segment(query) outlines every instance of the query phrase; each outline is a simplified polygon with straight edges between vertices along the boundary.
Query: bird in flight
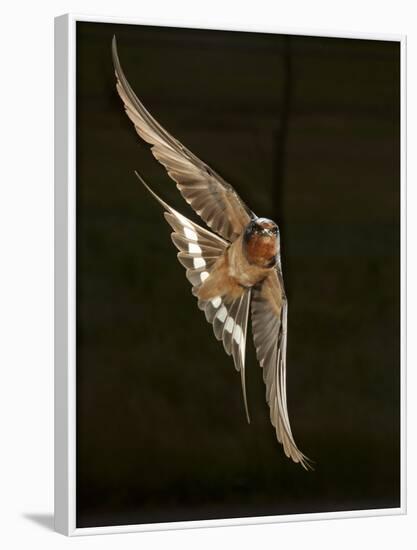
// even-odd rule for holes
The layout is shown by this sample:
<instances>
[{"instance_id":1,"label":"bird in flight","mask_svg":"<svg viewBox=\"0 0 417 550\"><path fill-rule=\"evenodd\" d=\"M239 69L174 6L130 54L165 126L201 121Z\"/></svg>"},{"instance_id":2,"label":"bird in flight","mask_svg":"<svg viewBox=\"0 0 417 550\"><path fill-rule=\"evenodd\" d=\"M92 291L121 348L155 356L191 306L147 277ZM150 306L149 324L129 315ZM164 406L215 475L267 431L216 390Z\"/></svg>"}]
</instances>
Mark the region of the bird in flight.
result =
<instances>
[{"instance_id":1,"label":"bird in flight","mask_svg":"<svg viewBox=\"0 0 417 550\"><path fill-rule=\"evenodd\" d=\"M309 460L298 448L292 434L287 408L286 385L287 317L288 305L283 282L280 254L280 237L278 225L271 220L257 216L245 205L232 186L164 129L152 116L135 94L124 74L118 56L116 41L114 36L112 48L117 90L125 109L139 136L150 145L152 154L165 168L185 200L208 226L211 231L189 220L166 203L136 174L149 192L163 206L165 219L173 229L172 240L179 251L178 259L186 269L186 276L192 286L192 292L198 301L198 307L204 311L207 321L212 324L215 337L222 341L226 353L232 356L236 370L240 372L243 397L247 419L250 423L245 382L245 354L248 319L251 314L254 344L266 387L266 400L270 409L270 418L286 456L306 469L310 468Z\"/></svg>"}]
</instances>

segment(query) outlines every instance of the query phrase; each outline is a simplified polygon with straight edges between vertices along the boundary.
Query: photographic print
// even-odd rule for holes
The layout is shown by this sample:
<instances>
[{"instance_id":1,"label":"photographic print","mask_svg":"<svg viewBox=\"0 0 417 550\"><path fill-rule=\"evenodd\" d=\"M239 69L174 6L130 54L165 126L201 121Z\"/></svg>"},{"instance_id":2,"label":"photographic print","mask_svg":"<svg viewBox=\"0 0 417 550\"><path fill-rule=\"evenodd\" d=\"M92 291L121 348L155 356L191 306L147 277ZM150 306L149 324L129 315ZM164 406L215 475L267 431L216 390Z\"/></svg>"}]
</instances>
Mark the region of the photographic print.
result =
<instances>
[{"instance_id":1,"label":"photographic print","mask_svg":"<svg viewBox=\"0 0 417 550\"><path fill-rule=\"evenodd\" d=\"M170 27L74 19L73 24L74 109L73 192L74 265L68 265L74 281L73 355L74 385L73 447L67 449L73 467L73 489L65 511L76 531L135 526L178 525L207 521L265 521L337 513L394 513L402 510L401 422L401 39L362 38Z\"/></svg>"}]
</instances>

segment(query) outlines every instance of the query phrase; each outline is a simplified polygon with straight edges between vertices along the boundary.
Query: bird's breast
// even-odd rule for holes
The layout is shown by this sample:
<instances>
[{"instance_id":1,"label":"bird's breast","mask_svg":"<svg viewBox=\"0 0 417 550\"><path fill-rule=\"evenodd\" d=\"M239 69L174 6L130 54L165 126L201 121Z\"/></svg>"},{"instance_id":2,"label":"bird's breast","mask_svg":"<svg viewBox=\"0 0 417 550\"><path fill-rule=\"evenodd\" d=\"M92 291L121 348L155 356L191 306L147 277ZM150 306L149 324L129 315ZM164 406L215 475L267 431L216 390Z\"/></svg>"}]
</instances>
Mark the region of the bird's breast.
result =
<instances>
[{"instance_id":1,"label":"bird's breast","mask_svg":"<svg viewBox=\"0 0 417 550\"><path fill-rule=\"evenodd\" d=\"M271 267L275 265L278 250L277 239L275 236L253 234L249 238L244 241L243 246L244 252L247 259L250 264L262 267Z\"/></svg>"},{"instance_id":2,"label":"bird's breast","mask_svg":"<svg viewBox=\"0 0 417 550\"><path fill-rule=\"evenodd\" d=\"M250 261L246 252L242 236L229 247L227 254L228 256L228 274L240 285L246 287L250 287L256 284L265 278L272 267Z\"/></svg>"}]
</instances>

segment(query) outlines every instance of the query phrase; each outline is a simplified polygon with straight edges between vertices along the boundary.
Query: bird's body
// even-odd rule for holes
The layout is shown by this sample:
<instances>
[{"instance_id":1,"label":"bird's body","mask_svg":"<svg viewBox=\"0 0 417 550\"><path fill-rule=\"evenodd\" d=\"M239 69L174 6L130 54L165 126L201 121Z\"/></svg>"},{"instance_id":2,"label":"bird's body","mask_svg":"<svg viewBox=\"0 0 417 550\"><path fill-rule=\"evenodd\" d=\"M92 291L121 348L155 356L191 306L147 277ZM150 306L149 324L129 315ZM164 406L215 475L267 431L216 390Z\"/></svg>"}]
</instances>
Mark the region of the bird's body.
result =
<instances>
[{"instance_id":1,"label":"bird's body","mask_svg":"<svg viewBox=\"0 0 417 550\"><path fill-rule=\"evenodd\" d=\"M197 292L197 296L205 301L222 295L227 302L240 297L248 289L264 280L275 267L275 260L272 265L270 260L275 258L278 244L276 235L259 236L255 233L249 236L243 232L225 251L217 260L207 279L203 280Z\"/></svg>"},{"instance_id":2,"label":"bird's body","mask_svg":"<svg viewBox=\"0 0 417 550\"><path fill-rule=\"evenodd\" d=\"M215 337L222 342L227 355L232 355L236 369L240 372L245 409L249 421L245 382L245 353L248 318L251 312L253 339L266 387L266 399L270 408L270 418L286 455L307 469L309 465L307 457L297 448L292 434L287 411L286 385L287 303L282 276L280 254L280 239L278 227L272 220L257 217L244 203L233 188L164 129L146 109L134 93L121 68L114 38L113 43L113 58L117 82L117 89L127 113L140 137L150 144L153 155L163 165L186 201L205 222L210 230L191 221L166 203L138 176L149 191L165 210L165 217L173 230L172 239L179 252L177 257L186 270L186 275L192 286L192 292L198 300L198 307L204 311L207 321L212 324Z\"/></svg>"}]
</instances>

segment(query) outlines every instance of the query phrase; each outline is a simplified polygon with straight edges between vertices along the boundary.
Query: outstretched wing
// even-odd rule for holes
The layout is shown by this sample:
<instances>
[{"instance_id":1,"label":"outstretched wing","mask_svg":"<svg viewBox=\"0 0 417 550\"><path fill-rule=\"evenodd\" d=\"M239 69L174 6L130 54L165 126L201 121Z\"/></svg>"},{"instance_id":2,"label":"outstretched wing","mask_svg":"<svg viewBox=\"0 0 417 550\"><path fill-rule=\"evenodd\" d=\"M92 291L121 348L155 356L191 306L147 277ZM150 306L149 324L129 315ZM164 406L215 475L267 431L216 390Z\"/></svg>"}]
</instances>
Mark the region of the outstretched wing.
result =
<instances>
[{"instance_id":1,"label":"outstretched wing","mask_svg":"<svg viewBox=\"0 0 417 550\"><path fill-rule=\"evenodd\" d=\"M179 252L177 256L180 262L186 269L186 277L192 285L192 291L195 296L198 289L210 273L216 261L225 251L229 244L223 239L196 224L179 213L171 207L164 201L145 183L138 173L137 175L143 184L153 196L166 210L164 217L174 230L171 237ZM223 297L219 296L207 301L199 299L198 306L205 314L207 321L213 325L214 334L218 340L222 340L225 351L228 355L232 355L236 370L240 372L243 396L246 414L249 421L245 382L245 355L247 326L251 292L249 288L242 296L230 302L226 302Z\"/></svg>"},{"instance_id":2,"label":"outstretched wing","mask_svg":"<svg viewBox=\"0 0 417 550\"><path fill-rule=\"evenodd\" d=\"M156 159L164 165L169 175L177 184L179 190L186 201L207 224L210 228L230 242L237 238L253 216L251 212L237 194L231 185L225 182L219 175L187 149L164 129L149 113L133 91L122 70L118 56L115 36L112 45L113 59L117 83L117 90L124 104L127 115L133 123L139 136L152 146L151 150Z\"/></svg>"},{"instance_id":3,"label":"outstretched wing","mask_svg":"<svg viewBox=\"0 0 417 550\"><path fill-rule=\"evenodd\" d=\"M263 378L266 385L266 399L270 409L270 419L276 431L277 439L283 446L286 456L291 458L294 462L299 463L306 469L310 469L309 460L297 447L292 434L288 414L286 392L286 358L287 336L287 301L283 289L282 278L278 278L278 273L274 270L264 282L255 286L252 295L252 326L254 342L259 363L263 370Z\"/></svg>"}]
</instances>

